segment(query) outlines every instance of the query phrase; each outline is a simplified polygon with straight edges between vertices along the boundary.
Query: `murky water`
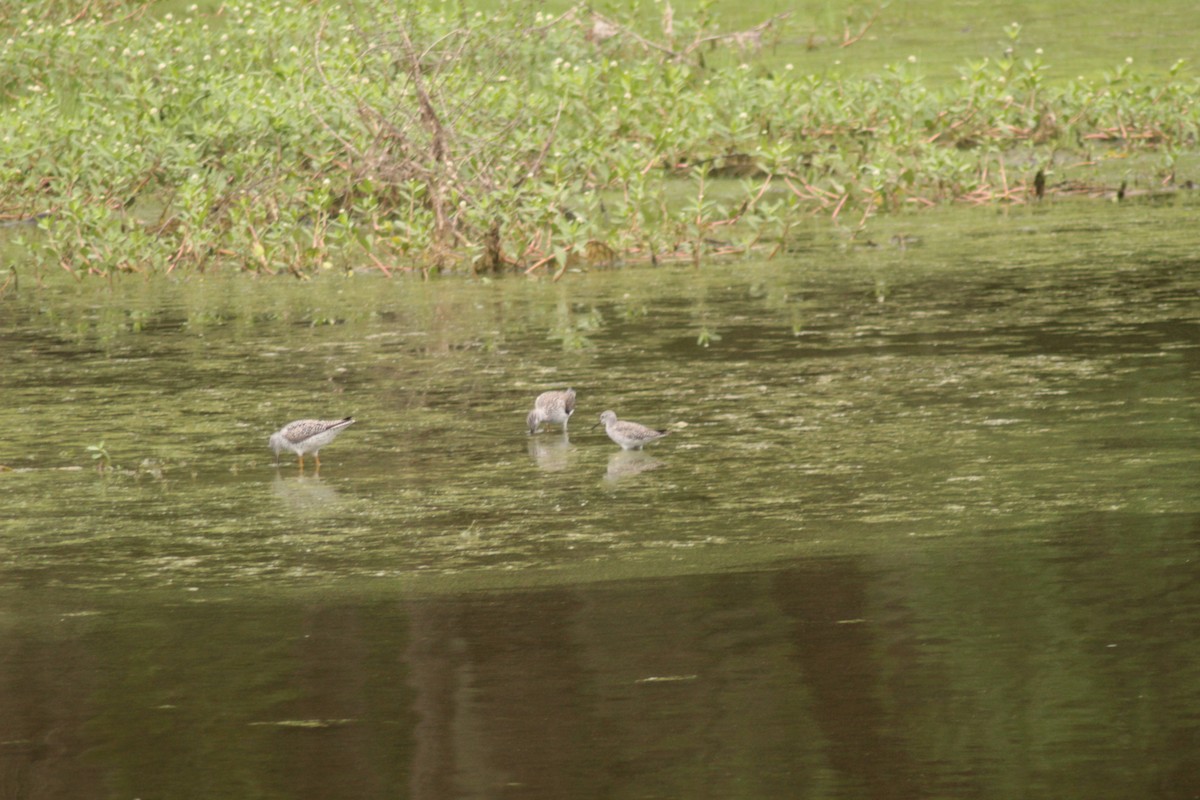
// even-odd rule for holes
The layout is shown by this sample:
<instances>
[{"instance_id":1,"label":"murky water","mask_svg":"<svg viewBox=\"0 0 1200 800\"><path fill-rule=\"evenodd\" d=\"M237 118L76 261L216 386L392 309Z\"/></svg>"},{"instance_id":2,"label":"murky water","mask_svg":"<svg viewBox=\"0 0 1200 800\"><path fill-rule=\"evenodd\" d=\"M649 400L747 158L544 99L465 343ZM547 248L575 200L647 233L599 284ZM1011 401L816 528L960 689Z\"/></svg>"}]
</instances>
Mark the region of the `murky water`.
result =
<instances>
[{"instance_id":1,"label":"murky water","mask_svg":"<svg viewBox=\"0 0 1200 800\"><path fill-rule=\"evenodd\" d=\"M1010 216L949 210L890 222L916 245L845 248L819 235L783 261L571 274L558 284L511 279L485 284L326 277L311 283L233 278L36 289L29 278L1 301L0 508L0 790L4 797L1192 797L1200 794L1200 474L1199 470L1200 267L1195 204L1057 206ZM322 453L321 473L273 463L267 435L295 417L352 415L360 420ZM524 435L524 417L538 391L569 385L580 394L570 434ZM622 452L590 425L604 409L673 432L644 452ZM98 473L86 447L102 443L116 469Z\"/></svg>"}]
</instances>

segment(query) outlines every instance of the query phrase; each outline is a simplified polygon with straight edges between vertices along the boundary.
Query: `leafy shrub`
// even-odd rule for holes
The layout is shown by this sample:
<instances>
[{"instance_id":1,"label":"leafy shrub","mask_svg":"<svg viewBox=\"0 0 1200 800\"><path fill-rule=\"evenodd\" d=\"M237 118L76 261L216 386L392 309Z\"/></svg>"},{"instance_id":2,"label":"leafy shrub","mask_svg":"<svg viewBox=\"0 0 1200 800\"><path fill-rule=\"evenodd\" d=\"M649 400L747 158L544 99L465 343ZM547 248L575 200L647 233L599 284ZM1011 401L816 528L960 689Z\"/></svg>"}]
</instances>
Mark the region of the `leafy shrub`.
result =
<instances>
[{"instance_id":1,"label":"leafy shrub","mask_svg":"<svg viewBox=\"0 0 1200 800\"><path fill-rule=\"evenodd\" d=\"M1123 63L1099 81L1047 86L1041 54L1022 54L1019 26L1008 29L1010 48L1003 57L966 64L958 85L931 87L908 62L861 80L813 76L757 65L753 50L784 23L781 18L733 35L713 33L708 5L689 20L663 20L657 34L577 6L558 16L524 16L517 10L472 11L454 3L340 4L241 2L158 13L150 6L92 2L80 12L53 0L29 3L0 27L0 219L37 220L42 232L29 240L36 264L82 274L232 268L302 276L321 268L366 268L396 271L562 269L570 264L681 257L785 245L790 230L807 214L826 214L858 230L873 214L939 202L1025 202L1036 170L1053 167L1055 153L1147 152L1161 180L1172 181L1179 153L1196 148L1200 119L1197 82L1178 69L1151 81ZM706 48L720 44L736 57L705 60Z\"/></svg>"}]
</instances>

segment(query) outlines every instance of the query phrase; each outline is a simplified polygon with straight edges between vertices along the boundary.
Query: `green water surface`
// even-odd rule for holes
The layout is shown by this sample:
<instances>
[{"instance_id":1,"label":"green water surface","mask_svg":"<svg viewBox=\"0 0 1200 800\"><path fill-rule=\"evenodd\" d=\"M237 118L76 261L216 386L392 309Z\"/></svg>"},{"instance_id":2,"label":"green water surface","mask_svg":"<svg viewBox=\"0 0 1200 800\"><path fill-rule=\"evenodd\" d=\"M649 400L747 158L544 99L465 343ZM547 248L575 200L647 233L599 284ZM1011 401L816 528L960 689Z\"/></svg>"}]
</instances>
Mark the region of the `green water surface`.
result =
<instances>
[{"instance_id":1,"label":"green water surface","mask_svg":"<svg viewBox=\"0 0 1200 800\"><path fill-rule=\"evenodd\" d=\"M1200 487L1198 206L1182 197L1162 203L1064 203L1005 214L954 209L881 222L874 247L814 231L797 251L775 260L568 273L562 280L430 281L324 274L312 281L221 276L38 285L28 274L0 303L0 677L0 782L11 797L1192 797L1200 781L1195 754L1200 738ZM266 437L291 418L355 416L359 421L323 451L321 471L273 461ZM579 392L570 432L525 433L524 418L538 392L568 386ZM673 432L643 452L622 452L591 424L604 409ZM114 469L99 472L86 446L103 443Z\"/></svg>"}]
</instances>

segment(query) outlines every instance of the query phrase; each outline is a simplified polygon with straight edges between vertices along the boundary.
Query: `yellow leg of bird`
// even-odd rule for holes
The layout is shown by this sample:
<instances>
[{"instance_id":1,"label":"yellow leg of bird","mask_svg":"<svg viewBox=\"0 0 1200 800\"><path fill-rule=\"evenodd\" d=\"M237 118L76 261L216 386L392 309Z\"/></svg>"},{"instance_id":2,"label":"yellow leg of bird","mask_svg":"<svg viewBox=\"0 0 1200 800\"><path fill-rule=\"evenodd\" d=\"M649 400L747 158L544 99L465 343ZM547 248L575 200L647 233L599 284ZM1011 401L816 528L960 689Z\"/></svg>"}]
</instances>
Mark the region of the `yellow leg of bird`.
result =
<instances>
[{"instance_id":1,"label":"yellow leg of bird","mask_svg":"<svg viewBox=\"0 0 1200 800\"><path fill-rule=\"evenodd\" d=\"M302 472L304 461L303 454L301 453L302 454L298 454L299 458L299 468Z\"/></svg>"},{"instance_id":2,"label":"yellow leg of bird","mask_svg":"<svg viewBox=\"0 0 1200 800\"><path fill-rule=\"evenodd\" d=\"M319 451L314 453L314 457L316 465L316 467L319 471L320 466Z\"/></svg>"}]
</instances>

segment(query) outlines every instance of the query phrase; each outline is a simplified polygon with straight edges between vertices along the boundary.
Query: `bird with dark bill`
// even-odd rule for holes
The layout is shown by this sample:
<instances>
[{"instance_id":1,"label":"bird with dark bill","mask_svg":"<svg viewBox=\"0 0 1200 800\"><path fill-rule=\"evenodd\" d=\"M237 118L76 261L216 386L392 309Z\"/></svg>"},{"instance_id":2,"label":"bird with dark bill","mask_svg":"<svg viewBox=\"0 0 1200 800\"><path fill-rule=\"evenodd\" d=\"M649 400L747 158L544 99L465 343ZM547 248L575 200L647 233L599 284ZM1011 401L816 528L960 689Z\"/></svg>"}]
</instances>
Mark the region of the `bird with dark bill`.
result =
<instances>
[{"instance_id":1,"label":"bird with dark bill","mask_svg":"<svg viewBox=\"0 0 1200 800\"><path fill-rule=\"evenodd\" d=\"M669 430L652 428L635 422L618 419L616 413L610 410L606 410L600 416L600 421L596 425L604 425L608 437L625 450L641 449L647 444L655 441L669 434Z\"/></svg>"},{"instance_id":2,"label":"bird with dark bill","mask_svg":"<svg viewBox=\"0 0 1200 800\"><path fill-rule=\"evenodd\" d=\"M298 455L300 468L303 468L304 456L309 453L313 454L318 470L320 466L319 450L333 441L342 431L355 422L354 417L348 417L338 420L321 420L307 419L290 422L277 432L270 436L269 445L276 455L276 464L282 452L289 451Z\"/></svg>"}]
</instances>

